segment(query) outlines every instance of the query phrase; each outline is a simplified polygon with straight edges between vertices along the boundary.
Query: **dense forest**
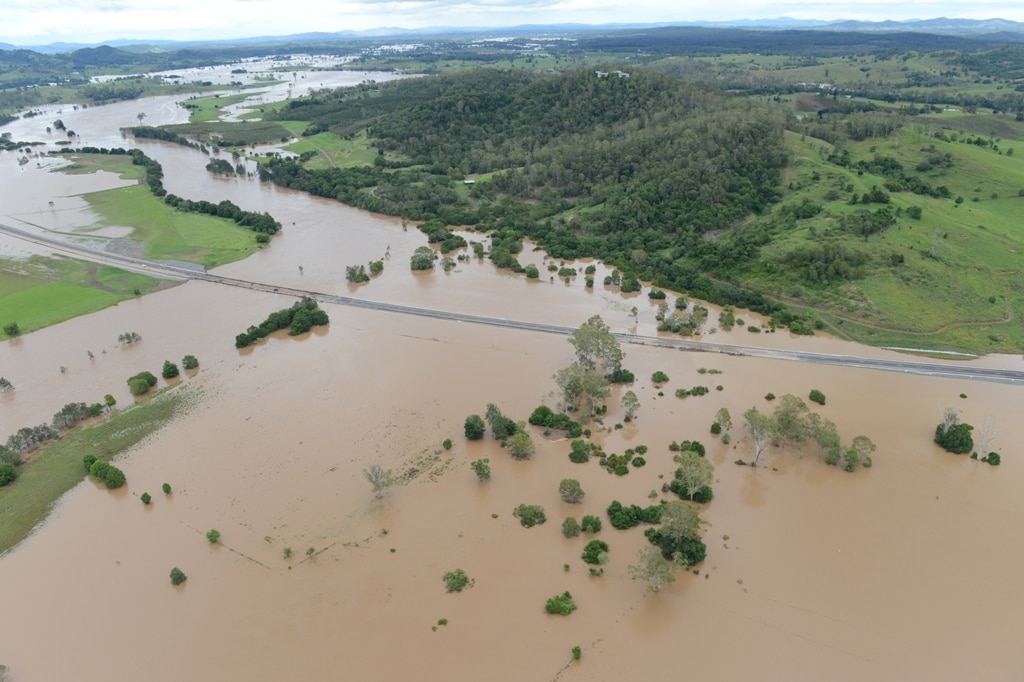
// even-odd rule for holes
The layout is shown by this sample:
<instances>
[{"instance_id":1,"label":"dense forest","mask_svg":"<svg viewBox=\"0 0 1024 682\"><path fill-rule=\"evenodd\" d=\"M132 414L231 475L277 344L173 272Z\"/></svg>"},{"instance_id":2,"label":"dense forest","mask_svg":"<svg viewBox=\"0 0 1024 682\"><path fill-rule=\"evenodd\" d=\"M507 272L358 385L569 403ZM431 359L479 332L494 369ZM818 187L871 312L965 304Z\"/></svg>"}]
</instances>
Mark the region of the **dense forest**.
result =
<instances>
[{"instance_id":1,"label":"dense forest","mask_svg":"<svg viewBox=\"0 0 1024 682\"><path fill-rule=\"evenodd\" d=\"M309 122L311 132L327 130L347 135L365 127L379 154L375 166L308 171L299 159L274 158L261 169L264 179L376 211L418 220L438 219L447 224L497 230L497 240L527 236L540 242L554 258L599 257L637 277L723 303L732 303L774 314L778 306L726 282L728 264L755 256L764 234L747 235L739 228L726 241L713 238L776 202L786 159L783 144L784 115L748 98L736 97L640 68L625 70L608 67L548 74L492 69L467 70L427 79L410 79L348 91L323 92L289 103L276 118ZM467 178L475 181L468 193L459 187ZM514 261L495 259L499 264L515 267Z\"/></svg>"}]
</instances>

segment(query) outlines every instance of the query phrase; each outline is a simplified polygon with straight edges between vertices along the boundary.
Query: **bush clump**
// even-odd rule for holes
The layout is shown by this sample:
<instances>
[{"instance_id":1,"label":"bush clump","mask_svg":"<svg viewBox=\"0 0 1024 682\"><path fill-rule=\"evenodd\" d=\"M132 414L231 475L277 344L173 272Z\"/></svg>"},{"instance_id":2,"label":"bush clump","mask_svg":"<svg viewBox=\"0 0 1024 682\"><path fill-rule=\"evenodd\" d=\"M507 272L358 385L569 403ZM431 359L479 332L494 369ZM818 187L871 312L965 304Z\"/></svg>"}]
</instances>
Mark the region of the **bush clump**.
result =
<instances>
[{"instance_id":1,"label":"bush clump","mask_svg":"<svg viewBox=\"0 0 1024 682\"><path fill-rule=\"evenodd\" d=\"M133 396L137 396L145 394L151 388L157 384L157 377L150 372L144 371L126 379L130 391Z\"/></svg>"},{"instance_id":2,"label":"bush clump","mask_svg":"<svg viewBox=\"0 0 1024 682\"><path fill-rule=\"evenodd\" d=\"M936 427L934 441L947 451L956 454L965 454L972 451L974 447L974 443L971 434L973 426L966 423L957 423L944 430L941 424Z\"/></svg>"},{"instance_id":3,"label":"bush clump","mask_svg":"<svg viewBox=\"0 0 1024 682\"><path fill-rule=\"evenodd\" d=\"M546 516L542 507L538 505L533 505L521 504L513 510L513 516L519 519L522 526L528 528L541 524L546 523Z\"/></svg>"},{"instance_id":4,"label":"bush clump","mask_svg":"<svg viewBox=\"0 0 1024 682\"><path fill-rule=\"evenodd\" d=\"M459 568L445 573L442 578L446 588L446 592L460 592L469 587L473 587L474 581L470 579L463 569Z\"/></svg>"},{"instance_id":5,"label":"bush clump","mask_svg":"<svg viewBox=\"0 0 1024 682\"><path fill-rule=\"evenodd\" d=\"M544 404L537 407L529 417L528 422L533 425L555 430L564 430L568 438L578 438L582 433L582 426L576 421L572 420L570 416L565 413L556 413Z\"/></svg>"},{"instance_id":6,"label":"bush clump","mask_svg":"<svg viewBox=\"0 0 1024 682\"><path fill-rule=\"evenodd\" d=\"M608 516L613 527L620 530L629 529L643 523L660 524L662 505L653 505L643 508L636 504L626 507L616 500L611 503L607 509Z\"/></svg>"},{"instance_id":7,"label":"bush clump","mask_svg":"<svg viewBox=\"0 0 1024 682\"><path fill-rule=\"evenodd\" d=\"M178 366L170 361L164 361L162 368L162 377L165 379L170 379L178 377L180 373Z\"/></svg>"},{"instance_id":8,"label":"bush clump","mask_svg":"<svg viewBox=\"0 0 1024 682\"><path fill-rule=\"evenodd\" d=\"M5 463L0 463L0 487L7 485L15 481L18 476L18 472L15 466L12 464L4 462Z\"/></svg>"},{"instance_id":9,"label":"bush clump","mask_svg":"<svg viewBox=\"0 0 1024 682\"><path fill-rule=\"evenodd\" d=\"M575 517L570 516L564 520L561 527L563 536L567 538L575 537L579 535L581 530L580 525Z\"/></svg>"},{"instance_id":10,"label":"bush clump","mask_svg":"<svg viewBox=\"0 0 1024 682\"><path fill-rule=\"evenodd\" d=\"M186 370L190 370L195 369L199 367L199 361L195 356L191 355L185 355L182 360L182 367Z\"/></svg>"},{"instance_id":11,"label":"bush clump","mask_svg":"<svg viewBox=\"0 0 1024 682\"><path fill-rule=\"evenodd\" d=\"M577 607L570 592L566 591L561 595L554 596L548 599L546 603L545 609L547 613L551 614L568 615L574 611Z\"/></svg>"},{"instance_id":12,"label":"bush clump","mask_svg":"<svg viewBox=\"0 0 1024 682\"><path fill-rule=\"evenodd\" d=\"M187 576L177 567L173 567L170 572L170 580L172 585L177 586L183 583L187 580Z\"/></svg>"},{"instance_id":13,"label":"bush clump","mask_svg":"<svg viewBox=\"0 0 1024 682\"><path fill-rule=\"evenodd\" d=\"M585 515L582 519L580 525L582 532L589 534L595 534L601 531L602 527L602 522L599 517L592 515Z\"/></svg>"},{"instance_id":14,"label":"bush clump","mask_svg":"<svg viewBox=\"0 0 1024 682\"><path fill-rule=\"evenodd\" d=\"M148 492L144 492L140 497L140 499L144 505L149 505L151 502L151 496Z\"/></svg>"},{"instance_id":15,"label":"bush clump","mask_svg":"<svg viewBox=\"0 0 1024 682\"><path fill-rule=\"evenodd\" d=\"M484 481L489 479L491 475L491 470L489 464L489 459L474 460L470 465L477 477L479 481Z\"/></svg>"},{"instance_id":16,"label":"bush clump","mask_svg":"<svg viewBox=\"0 0 1024 682\"><path fill-rule=\"evenodd\" d=\"M574 463L585 463L589 461L592 451L594 446L583 440L574 440L571 444L571 450L569 454L570 461Z\"/></svg>"},{"instance_id":17,"label":"bush clump","mask_svg":"<svg viewBox=\"0 0 1024 682\"><path fill-rule=\"evenodd\" d=\"M609 545L604 541L595 539L590 541L585 547L581 556L586 563L596 565L602 565L607 562L607 553L609 550Z\"/></svg>"},{"instance_id":18,"label":"bush clump","mask_svg":"<svg viewBox=\"0 0 1024 682\"><path fill-rule=\"evenodd\" d=\"M818 404L824 406L826 402L826 398L824 393L817 389L812 389L809 394L809 400Z\"/></svg>"},{"instance_id":19,"label":"bush clump","mask_svg":"<svg viewBox=\"0 0 1024 682\"><path fill-rule=\"evenodd\" d=\"M483 419L480 415L474 414L467 417L464 424L464 433L467 439L472 440L479 440L483 438L486 432L486 426Z\"/></svg>"}]
</instances>

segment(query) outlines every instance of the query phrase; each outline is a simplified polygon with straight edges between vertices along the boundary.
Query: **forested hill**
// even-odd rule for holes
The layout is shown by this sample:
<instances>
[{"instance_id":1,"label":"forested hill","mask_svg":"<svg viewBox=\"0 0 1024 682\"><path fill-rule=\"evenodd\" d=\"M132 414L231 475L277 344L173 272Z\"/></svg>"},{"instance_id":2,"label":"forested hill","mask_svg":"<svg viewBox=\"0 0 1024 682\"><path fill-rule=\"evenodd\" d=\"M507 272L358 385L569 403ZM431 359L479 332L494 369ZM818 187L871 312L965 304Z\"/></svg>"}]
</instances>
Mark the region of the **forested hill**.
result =
<instances>
[{"instance_id":1,"label":"forested hill","mask_svg":"<svg viewBox=\"0 0 1024 682\"><path fill-rule=\"evenodd\" d=\"M596 256L640 277L692 290L692 275L706 264L719 263L721 245L704 238L763 210L776 199L784 158L782 117L766 106L639 68L617 71L611 67L598 73L591 69L544 75L486 69L365 86L359 91L324 92L291 103L277 117L310 122L309 133L326 129L346 135L365 128L380 154L374 167L311 171L294 160L274 159L264 171L265 179L369 209L419 220L437 218L448 224L512 230L540 241L554 257ZM477 180L468 195L458 187L466 176Z\"/></svg>"}]
</instances>

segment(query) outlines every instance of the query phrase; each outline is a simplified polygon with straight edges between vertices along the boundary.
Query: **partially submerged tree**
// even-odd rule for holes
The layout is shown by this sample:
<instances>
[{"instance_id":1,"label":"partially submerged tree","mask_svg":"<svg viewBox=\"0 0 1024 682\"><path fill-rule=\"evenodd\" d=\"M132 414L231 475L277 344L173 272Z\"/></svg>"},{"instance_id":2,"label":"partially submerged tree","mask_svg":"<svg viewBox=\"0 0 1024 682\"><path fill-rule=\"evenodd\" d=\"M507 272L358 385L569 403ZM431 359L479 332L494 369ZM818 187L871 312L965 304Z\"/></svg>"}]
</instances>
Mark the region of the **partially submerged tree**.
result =
<instances>
[{"instance_id":1,"label":"partially submerged tree","mask_svg":"<svg viewBox=\"0 0 1024 682\"><path fill-rule=\"evenodd\" d=\"M620 369L624 354L618 342L607 325L599 315L594 315L584 323L570 336L569 341L575 348L577 360L580 364L590 369L598 370L605 374L610 374Z\"/></svg>"},{"instance_id":2,"label":"partially submerged tree","mask_svg":"<svg viewBox=\"0 0 1024 682\"><path fill-rule=\"evenodd\" d=\"M960 410L952 406L948 406L943 409L941 419L938 427L945 433L952 427L959 423Z\"/></svg>"},{"instance_id":3,"label":"partially submerged tree","mask_svg":"<svg viewBox=\"0 0 1024 682\"><path fill-rule=\"evenodd\" d=\"M976 451L982 454L989 452L997 439L1000 431L999 426L994 423L991 416L987 416L982 424L978 429L974 438Z\"/></svg>"},{"instance_id":4,"label":"partially submerged tree","mask_svg":"<svg viewBox=\"0 0 1024 682\"><path fill-rule=\"evenodd\" d=\"M489 403L486 409L485 418L492 431L494 438L501 441L504 441L516 432L517 426L514 420L503 415L500 409L494 403Z\"/></svg>"},{"instance_id":5,"label":"partially submerged tree","mask_svg":"<svg viewBox=\"0 0 1024 682\"><path fill-rule=\"evenodd\" d=\"M700 456L697 452L690 450L685 450L674 456L673 460L680 466L676 469L675 478L681 482L685 488L688 499L693 500L695 495L713 482L714 465L705 457Z\"/></svg>"},{"instance_id":6,"label":"partially submerged tree","mask_svg":"<svg viewBox=\"0 0 1024 682\"><path fill-rule=\"evenodd\" d=\"M728 409L723 407L716 412L715 419L715 423L718 423L722 431L727 432L732 429L733 425L730 413Z\"/></svg>"},{"instance_id":7,"label":"partially submerged tree","mask_svg":"<svg viewBox=\"0 0 1024 682\"><path fill-rule=\"evenodd\" d=\"M520 460L530 459L535 453L535 445L529 433L522 430L518 430L506 439L506 447L513 459Z\"/></svg>"},{"instance_id":8,"label":"partially submerged tree","mask_svg":"<svg viewBox=\"0 0 1024 682\"><path fill-rule=\"evenodd\" d=\"M745 424L754 444L753 460L752 465L756 465L760 456L776 436L777 430L776 422L771 416L760 413L756 407L752 407L744 413Z\"/></svg>"},{"instance_id":9,"label":"partially submerged tree","mask_svg":"<svg viewBox=\"0 0 1024 682\"><path fill-rule=\"evenodd\" d=\"M563 501L567 503L580 503L586 494L583 490L579 481L575 479L563 479L559 485L559 493Z\"/></svg>"},{"instance_id":10,"label":"partially submerged tree","mask_svg":"<svg viewBox=\"0 0 1024 682\"><path fill-rule=\"evenodd\" d=\"M384 495L389 487L394 484L395 480L392 471L389 469L385 470L379 463L374 463L368 468L363 470L364 476L371 485L375 499L381 499Z\"/></svg>"},{"instance_id":11,"label":"partially submerged tree","mask_svg":"<svg viewBox=\"0 0 1024 682\"><path fill-rule=\"evenodd\" d=\"M557 371L553 378L562 395L562 401L566 410L577 413L580 423L588 423L592 417L604 404L610 392L605 376L600 372L581 363L575 362L567 367Z\"/></svg>"},{"instance_id":12,"label":"partially submerged tree","mask_svg":"<svg viewBox=\"0 0 1024 682\"><path fill-rule=\"evenodd\" d=\"M625 420L630 422L634 418L636 413L640 406L640 402L636 394L632 390L628 390L623 396L621 401L622 405L625 410Z\"/></svg>"},{"instance_id":13,"label":"partially submerged tree","mask_svg":"<svg viewBox=\"0 0 1024 682\"><path fill-rule=\"evenodd\" d=\"M686 568L686 562L678 555L670 560L663 557L661 552L655 547L649 545L640 549L637 553L637 561L627 568L633 580L642 580L647 583L647 590L656 593L665 586L676 581L675 571L680 568Z\"/></svg>"}]
</instances>

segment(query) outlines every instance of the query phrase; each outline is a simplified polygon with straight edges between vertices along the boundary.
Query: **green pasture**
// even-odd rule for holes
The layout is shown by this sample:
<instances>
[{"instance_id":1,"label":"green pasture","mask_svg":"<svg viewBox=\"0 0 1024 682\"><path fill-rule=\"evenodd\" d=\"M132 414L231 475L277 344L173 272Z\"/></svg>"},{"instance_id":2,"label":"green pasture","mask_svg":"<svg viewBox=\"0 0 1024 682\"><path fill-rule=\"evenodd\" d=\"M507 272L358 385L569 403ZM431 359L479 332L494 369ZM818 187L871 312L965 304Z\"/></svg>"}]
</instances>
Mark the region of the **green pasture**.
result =
<instances>
[{"instance_id":1,"label":"green pasture","mask_svg":"<svg viewBox=\"0 0 1024 682\"><path fill-rule=\"evenodd\" d=\"M128 239L142 243L147 257L158 259L173 259L199 263L208 268L242 259L258 249L254 234L226 219L195 213L177 211L152 195L147 186L139 184L87 194L84 198L101 217L97 226L129 226L134 229ZM89 168L102 169L114 172L122 171L122 177L131 178L139 172L125 156L81 155L75 158L76 172L88 172Z\"/></svg>"},{"instance_id":2,"label":"green pasture","mask_svg":"<svg viewBox=\"0 0 1024 682\"><path fill-rule=\"evenodd\" d=\"M19 478L11 484L0 488L0 555L13 548L45 520L57 500L87 476L81 458L90 453L104 460L113 459L161 428L186 406L186 389L178 388L144 400L122 412L117 412L96 425L77 428L40 449L31 459L18 467ZM127 481L130 489L143 491L148 487L155 495L163 481ZM101 394L82 398L86 402L101 402L107 389L100 388ZM102 488L93 493L99 495L113 494Z\"/></svg>"},{"instance_id":3,"label":"green pasture","mask_svg":"<svg viewBox=\"0 0 1024 682\"><path fill-rule=\"evenodd\" d=\"M349 139L328 132L324 132L303 138L283 148L299 154L309 151L316 152L317 156L305 164L306 168L315 169L372 165L377 155L377 150L369 145L365 130ZM305 122L282 122L281 125L297 136L310 125Z\"/></svg>"},{"instance_id":4,"label":"green pasture","mask_svg":"<svg viewBox=\"0 0 1024 682\"><path fill-rule=\"evenodd\" d=\"M4 316L2 323L16 322L24 333L97 311L135 296L136 289L140 294L149 293L167 285L159 280L110 267L59 257L33 256L26 260L0 260L0 307Z\"/></svg>"},{"instance_id":5,"label":"green pasture","mask_svg":"<svg viewBox=\"0 0 1024 682\"><path fill-rule=\"evenodd\" d=\"M794 306L811 308L838 334L869 344L983 352L1018 352L1024 345L1024 292L1019 290L1024 254L1024 233L1020 228L1020 216L1024 214L1024 158L1006 153L1013 145L1024 150L1024 141L1001 140L1000 150L934 138L926 127L911 125L888 138L844 143L853 163L880 155L898 159L909 174L917 174L934 186L946 185L954 197L963 196L963 203L904 192L891 193L891 206L896 210L917 206L923 210L919 221L901 212L895 226L868 239L839 231L835 217L860 209L876 210L880 205L849 204L850 190L861 195L873 186L884 187L885 179L851 167L843 168L822 159L832 146L815 139L789 134L791 161L783 204L797 204L805 198L825 206L824 212L813 218L797 221L793 228L777 233L763 249L761 262L744 280L768 291ZM797 247L834 242L848 250L869 255L861 278L824 284L802 281L787 264L787 255ZM952 155L952 166L917 173L916 166L932 154ZM893 263L895 256L903 257L903 263Z\"/></svg>"}]
</instances>

